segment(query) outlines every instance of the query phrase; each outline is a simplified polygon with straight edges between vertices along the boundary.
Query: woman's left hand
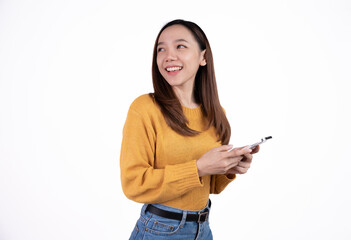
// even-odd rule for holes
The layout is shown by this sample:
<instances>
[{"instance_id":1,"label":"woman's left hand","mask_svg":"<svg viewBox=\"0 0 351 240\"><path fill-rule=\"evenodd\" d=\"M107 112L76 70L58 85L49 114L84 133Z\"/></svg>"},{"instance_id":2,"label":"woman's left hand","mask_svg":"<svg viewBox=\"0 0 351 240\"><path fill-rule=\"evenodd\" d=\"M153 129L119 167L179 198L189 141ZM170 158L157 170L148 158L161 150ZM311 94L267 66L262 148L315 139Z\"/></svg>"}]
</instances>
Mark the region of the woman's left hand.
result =
<instances>
[{"instance_id":1,"label":"woman's left hand","mask_svg":"<svg viewBox=\"0 0 351 240\"><path fill-rule=\"evenodd\" d=\"M253 158L252 154L258 153L260 148L259 145L253 149L251 153L248 153L244 155L242 160L240 161L238 165L233 168L229 170L228 171L226 174L244 174L247 172L251 165L252 159Z\"/></svg>"}]
</instances>

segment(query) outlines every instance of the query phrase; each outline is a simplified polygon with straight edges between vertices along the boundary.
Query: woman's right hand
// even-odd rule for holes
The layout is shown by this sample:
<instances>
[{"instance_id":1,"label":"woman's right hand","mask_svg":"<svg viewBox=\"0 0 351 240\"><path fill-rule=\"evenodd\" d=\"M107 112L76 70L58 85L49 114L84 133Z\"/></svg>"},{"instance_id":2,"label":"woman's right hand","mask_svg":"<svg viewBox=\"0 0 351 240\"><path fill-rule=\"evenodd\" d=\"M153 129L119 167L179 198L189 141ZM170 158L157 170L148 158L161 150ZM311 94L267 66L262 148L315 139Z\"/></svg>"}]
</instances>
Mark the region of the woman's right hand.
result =
<instances>
[{"instance_id":1,"label":"woman's right hand","mask_svg":"<svg viewBox=\"0 0 351 240\"><path fill-rule=\"evenodd\" d=\"M212 149L206 153L199 159L197 161L198 175L200 177L208 175L225 174L231 169L238 165L243 158L246 153L251 153L252 149L234 148L233 150L229 151L232 147L232 145L223 145Z\"/></svg>"}]
</instances>

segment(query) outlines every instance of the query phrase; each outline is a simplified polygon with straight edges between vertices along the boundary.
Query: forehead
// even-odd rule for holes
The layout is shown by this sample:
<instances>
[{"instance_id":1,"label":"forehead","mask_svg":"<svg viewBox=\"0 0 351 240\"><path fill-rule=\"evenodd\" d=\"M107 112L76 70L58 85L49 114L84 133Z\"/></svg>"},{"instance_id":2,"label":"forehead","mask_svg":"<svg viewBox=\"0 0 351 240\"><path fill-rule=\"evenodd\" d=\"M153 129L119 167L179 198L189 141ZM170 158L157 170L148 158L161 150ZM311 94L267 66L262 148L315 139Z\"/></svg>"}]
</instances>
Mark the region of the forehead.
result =
<instances>
[{"instance_id":1,"label":"forehead","mask_svg":"<svg viewBox=\"0 0 351 240\"><path fill-rule=\"evenodd\" d=\"M159 38L158 43L172 42L181 39L183 39L189 42L196 42L196 41L191 31L184 26L179 24L177 25L173 25L169 27L166 28L161 34Z\"/></svg>"}]
</instances>

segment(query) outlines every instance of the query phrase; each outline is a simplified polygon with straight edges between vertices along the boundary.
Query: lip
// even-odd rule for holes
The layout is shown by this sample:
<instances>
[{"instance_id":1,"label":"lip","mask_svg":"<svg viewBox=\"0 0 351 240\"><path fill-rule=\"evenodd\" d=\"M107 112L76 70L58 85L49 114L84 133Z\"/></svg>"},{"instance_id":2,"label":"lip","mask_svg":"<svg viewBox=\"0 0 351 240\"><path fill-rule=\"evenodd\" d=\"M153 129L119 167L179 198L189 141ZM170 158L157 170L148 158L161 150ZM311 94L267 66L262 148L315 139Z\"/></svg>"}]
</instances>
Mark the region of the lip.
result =
<instances>
[{"instance_id":1,"label":"lip","mask_svg":"<svg viewBox=\"0 0 351 240\"><path fill-rule=\"evenodd\" d=\"M164 68L166 69L169 68L178 67L183 68L183 66L179 65L168 65Z\"/></svg>"},{"instance_id":2,"label":"lip","mask_svg":"<svg viewBox=\"0 0 351 240\"><path fill-rule=\"evenodd\" d=\"M167 66L164 68L167 74L171 75L175 75L180 72L183 68L183 66L179 65L171 65ZM167 71L168 68L180 68L179 70L171 71Z\"/></svg>"}]
</instances>

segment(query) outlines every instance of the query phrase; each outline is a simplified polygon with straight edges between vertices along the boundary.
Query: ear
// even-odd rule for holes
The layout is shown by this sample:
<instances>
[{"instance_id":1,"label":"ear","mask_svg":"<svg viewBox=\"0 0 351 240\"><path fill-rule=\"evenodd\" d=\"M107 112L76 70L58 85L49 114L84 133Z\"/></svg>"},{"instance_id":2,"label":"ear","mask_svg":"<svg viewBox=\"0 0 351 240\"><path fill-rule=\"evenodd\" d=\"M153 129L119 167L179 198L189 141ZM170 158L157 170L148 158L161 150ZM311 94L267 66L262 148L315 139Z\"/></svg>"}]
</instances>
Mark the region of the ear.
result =
<instances>
[{"instance_id":1,"label":"ear","mask_svg":"<svg viewBox=\"0 0 351 240\"><path fill-rule=\"evenodd\" d=\"M206 50L206 49L202 51L201 54L201 58L202 60L200 62L200 66L205 66L207 64L205 56Z\"/></svg>"}]
</instances>

